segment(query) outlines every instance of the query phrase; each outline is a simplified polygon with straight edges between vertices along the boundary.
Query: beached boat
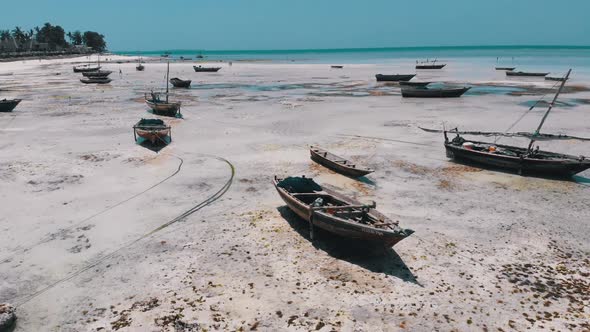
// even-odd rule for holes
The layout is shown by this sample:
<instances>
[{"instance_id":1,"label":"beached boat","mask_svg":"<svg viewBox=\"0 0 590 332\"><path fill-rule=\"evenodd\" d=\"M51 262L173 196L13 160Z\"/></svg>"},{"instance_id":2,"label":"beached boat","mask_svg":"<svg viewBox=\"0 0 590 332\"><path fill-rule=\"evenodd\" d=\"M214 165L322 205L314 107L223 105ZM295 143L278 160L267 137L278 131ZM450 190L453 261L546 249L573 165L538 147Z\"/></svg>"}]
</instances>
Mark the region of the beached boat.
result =
<instances>
[{"instance_id":1,"label":"beached boat","mask_svg":"<svg viewBox=\"0 0 590 332\"><path fill-rule=\"evenodd\" d=\"M590 168L590 161L587 157L570 155L539 150L539 147L533 148L534 142L542 140L577 140L590 141L590 138L585 138L563 135L541 134L540 131L545 121L557 99L571 71L566 75L536 130L532 133L497 133L475 132L461 132L456 129L451 131L443 131L445 140L444 146L448 157L456 160L470 162L481 165L515 171L521 174L536 174L554 177L568 177ZM484 135L489 136L496 133L498 136L525 137L530 139L528 147L524 148L485 142L467 140L460 135ZM452 140L448 140L447 133L457 134Z\"/></svg>"},{"instance_id":2,"label":"beached boat","mask_svg":"<svg viewBox=\"0 0 590 332\"><path fill-rule=\"evenodd\" d=\"M100 70L101 66L83 65L79 65L81 66L75 66L73 67L73 71L76 73L84 73L96 71Z\"/></svg>"},{"instance_id":3,"label":"beached boat","mask_svg":"<svg viewBox=\"0 0 590 332\"><path fill-rule=\"evenodd\" d=\"M189 88L192 81L190 80L184 80L177 78L173 78L169 80L171 81L170 82L174 87L181 88Z\"/></svg>"},{"instance_id":4,"label":"beached boat","mask_svg":"<svg viewBox=\"0 0 590 332\"><path fill-rule=\"evenodd\" d=\"M16 106L23 100L20 99L4 99L0 100L0 112L9 112L13 111Z\"/></svg>"},{"instance_id":5,"label":"beached boat","mask_svg":"<svg viewBox=\"0 0 590 332\"><path fill-rule=\"evenodd\" d=\"M331 68L336 69L341 69L344 67L341 65L331 65Z\"/></svg>"},{"instance_id":6,"label":"beached boat","mask_svg":"<svg viewBox=\"0 0 590 332\"><path fill-rule=\"evenodd\" d=\"M144 67L141 63L137 65L136 68L137 71L144 71L145 67L145 65Z\"/></svg>"},{"instance_id":7,"label":"beached boat","mask_svg":"<svg viewBox=\"0 0 590 332\"><path fill-rule=\"evenodd\" d=\"M408 81L412 79L412 78L416 76L415 74L396 74L388 75L382 74L378 74L376 75L375 76L377 81L381 82L382 81L398 82L403 81Z\"/></svg>"},{"instance_id":8,"label":"beached boat","mask_svg":"<svg viewBox=\"0 0 590 332\"><path fill-rule=\"evenodd\" d=\"M96 70L98 71L84 72L81 74L85 77L94 78L105 78L109 76L112 72L112 71L105 70L107 71L100 70Z\"/></svg>"},{"instance_id":9,"label":"beached boat","mask_svg":"<svg viewBox=\"0 0 590 332\"><path fill-rule=\"evenodd\" d=\"M403 86L423 87L424 87L432 83L433 82L425 81L400 81L399 84Z\"/></svg>"},{"instance_id":10,"label":"beached boat","mask_svg":"<svg viewBox=\"0 0 590 332\"><path fill-rule=\"evenodd\" d=\"M200 65L198 66L193 66L195 72L216 72L220 70L222 68L220 67L204 67Z\"/></svg>"},{"instance_id":11,"label":"beached boat","mask_svg":"<svg viewBox=\"0 0 590 332\"><path fill-rule=\"evenodd\" d=\"M403 87L401 91L403 97L420 98L454 98L462 96L466 92L470 89L470 87L452 88L430 88L410 87L404 88Z\"/></svg>"},{"instance_id":12,"label":"beached boat","mask_svg":"<svg viewBox=\"0 0 590 332\"><path fill-rule=\"evenodd\" d=\"M170 137L171 141L171 128L168 124L167 126L164 121L160 119L142 119L133 126L134 132L134 138L136 142L138 136L145 139L149 141L153 144L162 143L167 144L166 137Z\"/></svg>"},{"instance_id":13,"label":"beached boat","mask_svg":"<svg viewBox=\"0 0 590 332\"><path fill-rule=\"evenodd\" d=\"M312 160L334 171L347 176L354 177L360 177L368 174L374 172L372 169L356 165L355 163L333 154L325 150L318 147L310 146L310 156Z\"/></svg>"},{"instance_id":14,"label":"beached boat","mask_svg":"<svg viewBox=\"0 0 590 332\"><path fill-rule=\"evenodd\" d=\"M309 178L303 177L290 177L282 179L275 176L272 183L283 200L291 210L310 225L310 238L314 240L314 226L329 232L352 240L365 241L390 247L414 233L412 229L402 229L397 222L390 219L376 210L376 204L366 205L336 192L322 187Z\"/></svg>"},{"instance_id":15,"label":"beached boat","mask_svg":"<svg viewBox=\"0 0 590 332\"><path fill-rule=\"evenodd\" d=\"M426 61L421 61L423 62L416 61L416 69L441 69L445 67L447 65L445 64L436 64L437 60L431 61L427 59Z\"/></svg>"},{"instance_id":16,"label":"beached boat","mask_svg":"<svg viewBox=\"0 0 590 332\"><path fill-rule=\"evenodd\" d=\"M540 77L548 75L549 73L536 72L532 72L514 71L506 71L506 75L509 76L514 76L533 77Z\"/></svg>"},{"instance_id":17,"label":"beached boat","mask_svg":"<svg viewBox=\"0 0 590 332\"><path fill-rule=\"evenodd\" d=\"M180 113L181 102L169 102L169 61L167 67L166 80L166 93L161 93L151 92L145 95L145 102L152 110L156 114L174 117L178 116ZM164 98L161 97L164 96Z\"/></svg>"},{"instance_id":18,"label":"beached boat","mask_svg":"<svg viewBox=\"0 0 590 332\"><path fill-rule=\"evenodd\" d=\"M111 82L112 81L110 78L106 77L87 77L89 78L84 78L80 79L81 82L85 84L107 84Z\"/></svg>"},{"instance_id":19,"label":"beached boat","mask_svg":"<svg viewBox=\"0 0 590 332\"><path fill-rule=\"evenodd\" d=\"M513 71L516 67L495 67L495 70Z\"/></svg>"},{"instance_id":20,"label":"beached boat","mask_svg":"<svg viewBox=\"0 0 590 332\"><path fill-rule=\"evenodd\" d=\"M545 80L556 81L563 81L566 79L563 77L549 76L545 76Z\"/></svg>"}]
</instances>

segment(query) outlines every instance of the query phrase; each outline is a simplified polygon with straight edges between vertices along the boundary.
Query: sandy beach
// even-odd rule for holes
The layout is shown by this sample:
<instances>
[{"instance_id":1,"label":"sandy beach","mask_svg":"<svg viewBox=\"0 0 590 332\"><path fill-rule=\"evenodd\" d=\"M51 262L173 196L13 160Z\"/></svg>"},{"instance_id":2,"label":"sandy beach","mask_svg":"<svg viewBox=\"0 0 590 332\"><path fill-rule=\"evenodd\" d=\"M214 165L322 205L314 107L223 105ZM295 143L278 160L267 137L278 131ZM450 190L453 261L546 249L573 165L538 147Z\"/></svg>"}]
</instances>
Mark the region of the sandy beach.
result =
<instances>
[{"instance_id":1,"label":"sandy beach","mask_svg":"<svg viewBox=\"0 0 590 332\"><path fill-rule=\"evenodd\" d=\"M126 56L113 56L102 68L114 71L109 85L83 85L71 65L84 59L31 60L0 64L0 98L18 97L24 100L12 113L0 113L0 231L0 300L17 306L17 331L590 331L590 170L566 182L469 167L446 159L442 135L424 132L417 127L504 131L544 94L549 102L556 83L533 78L509 78L492 67L478 67L467 59L450 61L443 71L420 71L416 79L474 86L460 99L402 99L398 86L374 82L376 73L414 73L414 58L385 64L343 64L343 70L324 64L278 62L202 63L223 66L218 73L194 73L191 61L170 63L170 76L193 80L191 89L171 89L175 99L182 101L182 119L160 117L172 126L172 143L158 153L134 143L132 127L140 118L154 118L144 103L144 92L165 87L166 62L147 62L145 72L138 72ZM308 175L320 183L365 202L375 200L380 211L416 233L387 250L356 247L323 231L311 242L307 225L286 207L271 184L272 176ZM590 71L573 69L573 75L542 131L590 137ZM310 161L309 145L317 145L377 170L362 181L346 178ZM542 149L575 155L590 155L588 142L554 141L542 144ZM512 130L534 131L546 108L538 106ZM501 142L526 146L526 140L503 138ZM561 73L560 68L532 68Z\"/></svg>"}]
</instances>

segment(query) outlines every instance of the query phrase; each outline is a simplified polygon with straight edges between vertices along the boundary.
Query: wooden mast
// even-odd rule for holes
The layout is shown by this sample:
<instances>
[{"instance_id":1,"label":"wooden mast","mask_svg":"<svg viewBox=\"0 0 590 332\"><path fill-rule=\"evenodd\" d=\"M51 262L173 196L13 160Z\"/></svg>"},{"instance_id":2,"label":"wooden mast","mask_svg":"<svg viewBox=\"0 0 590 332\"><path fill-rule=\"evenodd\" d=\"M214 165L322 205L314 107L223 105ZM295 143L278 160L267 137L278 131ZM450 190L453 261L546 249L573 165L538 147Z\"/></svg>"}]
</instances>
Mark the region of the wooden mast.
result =
<instances>
[{"instance_id":1,"label":"wooden mast","mask_svg":"<svg viewBox=\"0 0 590 332\"><path fill-rule=\"evenodd\" d=\"M559 88L554 97L543 117L538 127L534 133L533 134L530 142L528 147L528 151L531 151L533 145L535 141L535 136L539 135L542 127L552 108L557 100L557 99L565 84L565 83L568 79L571 72L571 69L569 69Z\"/></svg>"},{"instance_id":2,"label":"wooden mast","mask_svg":"<svg viewBox=\"0 0 590 332\"><path fill-rule=\"evenodd\" d=\"M168 103L169 84L169 61L168 59L167 66L167 70L166 81L167 85L166 90L166 103Z\"/></svg>"}]
</instances>

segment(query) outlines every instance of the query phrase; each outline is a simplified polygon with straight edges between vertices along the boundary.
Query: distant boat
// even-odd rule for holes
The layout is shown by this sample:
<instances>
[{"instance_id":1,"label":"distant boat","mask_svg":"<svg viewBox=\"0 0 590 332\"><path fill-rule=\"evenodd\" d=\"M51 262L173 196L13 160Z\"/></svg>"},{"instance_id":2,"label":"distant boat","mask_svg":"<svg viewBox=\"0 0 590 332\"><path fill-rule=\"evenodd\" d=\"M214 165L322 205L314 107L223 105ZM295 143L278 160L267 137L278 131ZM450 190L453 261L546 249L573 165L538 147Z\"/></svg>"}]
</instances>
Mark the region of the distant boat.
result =
<instances>
[{"instance_id":1,"label":"distant boat","mask_svg":"<svg viewBox=\"0 0 590 332\"><path fill-rule=\"evenodd\" d=\"M145 68L142 63L141 58L140 56L138 60L138 65L136 66L136 70L139 71L144 71Z\"/></svg>"},{"instance_id":2,"label":"distant boat","mask_svg":"<svg viewBox=\"0 0 590 332\"><path fill-rule=\"evenodd\" d=\"M545 80L556 81L563 81L566 79L563 77L557 77L551 76L547 76L546 75Z\"/></svg>"},{"instance_id":3,"label":"distant boat","mask_svg":"<svg viewBox=\"0 0 590 332\"><path fill-rule=\"evenodd\" d=\"M111 82L112 81L110 78L106 77L87 77L89 78L84 78L80 79L81 82L85 84L107 84Z\"/></svg>"},{"instance_id":4,"label":"distant boat","mask_svg":"<svg viewBox=\"0 0 590 332\"><path fill-rule=\"evenodd\" d=\"M174 87L181 88L189 88L192 81L190 80L184 80L177 78L173 78L169 80L171 81L170 82Z\"/></svg>"},{"instance_id":5,"label":"distant boat","mask_svg":"<svg viewBox=\"0 0 590 332\"><path fill-rule=\"evenodd\" d=\"M416 61L416 69L441 69L447 65L445 64L436 64L437 60L436 59L433 61L429 61L428 59L425 61L420 62Z\"/></svg>"},{"instance_id":6,"label":"distant boat","mask_svg":"<svg viewBox=\"0 0 590 332\"><path fill-rule=\"evenodd\" d=\"M176 117L180 112L181 102L170 102L169 99L169 62L168 62L166 78L166 93L157 93L152 91L151 93L145 95L145 101L148 106L152 109L154 113L167 116ZM164 95L166 99L161 99L162 95Z\"/></svg>"},{"instance_id":7,"label":"distant boat","mask_svg":"<svg viewBox=\"0 0 590 332\"><path fill-rule=\"evenodd\" d=\"M454 88L421 88L410 87L401 89L402 97L425 98L454 98L462 96L466 92L470 89L470 87Z\"/></svg>"},{"instance_id":8,"label":"distant boat","mask_svg":"<svg viewBox=\"0 0 590 332\"><path fill-rule=\"evenodd\" d=\"M72 70L76 73L83 73L96 71L100 70L101 66L93 66L88 64L86 65L74 66Z\"/></svg>"},{"instance_id":9,"label":"distant boat","mask_svg":"<svg viewBox=\"0 0 590 332\"><path fill-rule=\"evenodd\" d=\"M423 87L424 87L432 83L433 82L425 81L400 81L399 84L403 86Z\"/></svg>"},{"instance_id":10,"label":"distant boat","mask_svg":"<svg viewBox=\"0 0 590 332\"><path fill-rule=\"evenodd\" d=\"M377 78L375 79L379 82L384 81L391 81L395 82L404 81L408 81L412 79L412 78L416 76L415 74L396 74L390 75L378 74L374 76Z\"/></svg>"},{"instance_id":11,"label":"distant boat","mask_svg":"<svg viewBox=\"0 0 590 332\"><path fill-rule=\"evenodd\" d=\"M516 67L495 67L495 70L513 71Z\"/></svg>"},{"instance_id":12,"label":"distant boat","mask_svg":"<svg viewBox=\"0 0 590 332\"><path fill-rule=\"evenodd\" d=\"M540 77L548 75L549 73L536 72L532 72L514 71L506 71L506 75L509 76L535 77Z\"/></svg>"},{"instance_id":13,"label":"distant boat","mask_svg":"<svg viewBox=\"0 0 590 332\"><path fill-rule=\"evenodd\" d=\"M318 227L333 234L355 241L364 241L390 247L414 233L412 229L402 229L397 222L392 220L376 210L375 202L369 205L361 203L353 199L321 186L308 177L290 177L283 179L274 176L273 184L279 194L290 210L308 223L310 227L310 238L314 241L314 227Z\"/></svg>"},{"instance_id":14,"label":"distant boat","mask_svg":"<svg viewBox=\"0 0 590 332\"><path fill-rule=\"evenodd\" d=\"M368 174L373 172L375 170L361 166L360 166L355 163L333 154L325 150L318 147L310 146L310 156L312 160L334 171L347 176L354 177L360 177Z\"/></svg>"},{"instance_id":15,"label":"distant boat","mask_svg":"<svg viewBox=\"0 0 590 332\"><path fill-rule=\"evenodd\" d=\"M10 112L23 100L19 99L4 99L0 100L0 112Z\"/></svg>"},{"instance_id":16,"label":"distant boat","mask_svg":"<svg viewBox=\"0 0 590 332\"><path fill-rule=\"evenodd\" d=\"M137 136L141 137L149 141L153 144L160 143L168 143L165 139L167 137L171 137L171 127L165 124L163 120L159 119L142 119L133 126L134 132L134 138L137 143Z\"/></svg>"},{"instance_id":17,"label":"distant boat","mask_svg":"<svg viewBox=\"0 0 590 332\"><path fill-rule=\"evenodd\" d=\"M216 72L220 70L222 68L220 67L205 67L198 65L200 66L193 66L195 72Z\"/></svg>"},{"instance_id":18,"label":"distant boat","mask_svg":"<svg viewBox=\"0 0 590 332\"><path fill-rule=\"evenodd\" d=\"M331 68L336 69L341 69L344 67L341 65L331 65Z\"/></svg>"},{"instance_id":19,"label":"distant boat","mask_svg":"<svg viewBox=\"0 0 590 332\"><path fill-rule=\"evenodd\" d=\"M97 71L84 72L81 74L85 77L94 78L104 78L109 76L112 72L113 71L108 71L97 70Z\"/></svg>"}]
</instances>

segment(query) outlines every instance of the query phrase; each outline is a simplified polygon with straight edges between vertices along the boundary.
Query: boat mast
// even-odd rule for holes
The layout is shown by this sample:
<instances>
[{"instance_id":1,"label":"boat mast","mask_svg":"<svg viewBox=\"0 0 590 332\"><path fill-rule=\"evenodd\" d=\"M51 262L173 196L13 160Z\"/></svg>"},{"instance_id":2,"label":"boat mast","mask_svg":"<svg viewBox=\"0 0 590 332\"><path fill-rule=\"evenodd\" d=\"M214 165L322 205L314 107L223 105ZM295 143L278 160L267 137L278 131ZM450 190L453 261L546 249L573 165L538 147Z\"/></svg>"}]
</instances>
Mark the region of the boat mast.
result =
<instances>
[{"instance_id":1,"label":"boat mast","mask_svg":"<svg viewBox=\"0 0 590 332\"><path fill-rule=\"evenodd\" d=\"M565 84L565 83L568 79L571 72L570 68L567 73L561 83L561 84L548 108L543 117L538 127L534 133L533 134L530 142L528 147L528 151L531 151L533 145L535 141L535 137L540 134L540 131L544 123L556 101Z\"/></svg>"},{"instance_id":2,"label":"boat mast","mask_svg":"<svg viewBox=\"0 0 590 332\"><path fill-rule=\"evenodd\" d=\"M166 90L166 103L168 103L169 84L169 61L167 62L167 66L166 83L167 83Z\"/></svg>"}]
</instances>

